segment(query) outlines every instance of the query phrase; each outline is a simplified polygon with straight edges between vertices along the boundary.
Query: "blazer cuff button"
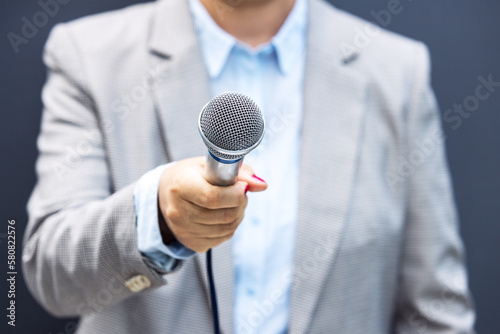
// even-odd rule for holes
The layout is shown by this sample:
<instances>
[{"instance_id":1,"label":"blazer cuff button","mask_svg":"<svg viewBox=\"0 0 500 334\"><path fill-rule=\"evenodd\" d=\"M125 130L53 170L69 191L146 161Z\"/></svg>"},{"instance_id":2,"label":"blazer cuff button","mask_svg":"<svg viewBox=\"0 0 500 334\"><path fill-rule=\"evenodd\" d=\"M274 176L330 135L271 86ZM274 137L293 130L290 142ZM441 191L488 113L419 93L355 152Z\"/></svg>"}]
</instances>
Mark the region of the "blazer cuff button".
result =
<instances>
[{"instance_id":1,"label":"blazer cuff button","mask_svg":"<svg viewBox=\"0 0 500 334\"><path fill-rule=\"evenodd\" d=\"M126 281L125 284L128 289L134 293L139 292L151 286L151 282L149 278L144 275L140 274L134 276Z\"/></svg>"}]
</instances>

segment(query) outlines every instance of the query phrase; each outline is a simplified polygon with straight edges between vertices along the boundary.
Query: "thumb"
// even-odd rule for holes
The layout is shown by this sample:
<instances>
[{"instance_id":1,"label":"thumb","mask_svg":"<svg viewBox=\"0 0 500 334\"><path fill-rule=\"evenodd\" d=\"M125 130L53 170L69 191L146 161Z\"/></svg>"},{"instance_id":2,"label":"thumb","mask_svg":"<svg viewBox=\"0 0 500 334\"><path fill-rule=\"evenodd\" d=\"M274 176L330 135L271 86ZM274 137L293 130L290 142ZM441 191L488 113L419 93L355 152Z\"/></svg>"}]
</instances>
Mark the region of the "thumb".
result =
<instances>
[{"instance_id":1,"label":"thumb","mask_svg":"<svg viewBox=\"0 0 500 334\"><path fill-rule=\"evenodd\" d=\"M265 181L261 178L255 175L252 169L252 168L247 165L243 164L241 168L240 169L238 176L238 181L242 181L247 183L249 187L248 186L248 191L254 192L258 192L266 190L268 186L267 182Z\"/></svg>"}]
</instances>

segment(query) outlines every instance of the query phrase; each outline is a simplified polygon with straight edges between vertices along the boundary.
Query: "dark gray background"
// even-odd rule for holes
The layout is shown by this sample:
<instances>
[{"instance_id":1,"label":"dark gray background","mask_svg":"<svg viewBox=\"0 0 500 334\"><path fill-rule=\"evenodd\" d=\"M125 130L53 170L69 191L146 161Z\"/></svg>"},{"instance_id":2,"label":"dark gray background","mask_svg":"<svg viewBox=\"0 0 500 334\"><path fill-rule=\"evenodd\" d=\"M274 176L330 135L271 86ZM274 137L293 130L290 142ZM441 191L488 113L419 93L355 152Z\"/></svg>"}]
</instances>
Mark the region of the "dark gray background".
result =
<instances>
[{"instance_id":1,"label":"dark gray background","mask_svg":"<svg viewBox=\"0 0 500 334\"><path fill-rule=\"evenodd\" d=\"M0 234L0 310L0 333L73 333L74 319L56 319L47 314L31 297L24 284L22 276L18 274L16 297L17 313L15 330L6 325L7 289L5 277L7 272L6 227L8 219L15 219L17 223L18 264L20 262L21 238L27 220L25 205L35 181L34 164L37 153L35 143L39 127L41 106L40 91L45 79L45 70L41 60L42 47L53 24L90 14L121 7L141 1L125 0L69 0L26 45L20 45L17 55L6 38L9 32L20 34L24 16L31 20L34 14L41 9L36 1L1 0L0 5L0 81L1 111L0 131L1 135L0 194L1 217ZM452 127L455 123L443 123L447 138L446 144L461 221L461 232L466 245L471 288L476 302L478 314L476 327L479 333L500 334L500 262L498 257L500 249L500 87L490 98L480 103L479 108L456 129ZM495 0L450 0L420 1L400 0L401 12L391 16L390 22L384 25L388 29L425 42L431 50L433 65L433 85L443 112L457 103L462 103L468 96L473 95L480 75L486 78L490 73L495 81L500 81L500 2ZM364 18L374 21L371 11L377 12L388 8L389 0L332 0L335 5Z\"/></svg>"}]
</instances>

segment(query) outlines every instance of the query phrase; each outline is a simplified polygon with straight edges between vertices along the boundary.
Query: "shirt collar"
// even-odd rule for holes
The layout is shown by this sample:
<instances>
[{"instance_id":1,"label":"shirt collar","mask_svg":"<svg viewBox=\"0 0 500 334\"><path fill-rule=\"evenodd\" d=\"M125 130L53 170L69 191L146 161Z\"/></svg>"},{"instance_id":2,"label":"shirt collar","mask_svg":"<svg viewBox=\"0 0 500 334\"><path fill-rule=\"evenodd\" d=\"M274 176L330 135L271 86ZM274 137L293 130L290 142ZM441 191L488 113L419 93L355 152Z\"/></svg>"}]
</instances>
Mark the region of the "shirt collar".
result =
<instances>
[{"instance_id":1,"label":"shirt collar","mask_svg":"<svg viewBox=\"0 0 500 334\"><path fill-rule=\"evenodd\" d=\"M306 48L306 42L307 20L308 16L307 11L307 0L295 0L294 7L278 32L271 41L276 50L278 62L281 72L285 75L289 73L303 53Z\"/></svg>"},{"instance_id":2,"label":"shirt collar","mask_svg":"<svg viewBox=\"0 0 500 334\"><path fill-rule=\"evenodd\" d=\"M219 27L199 0L189 0L189 6L197 33L209 76L213 79L218 77L227 61L229 55L236 44L243 45L236 38ZM276 51L277 62L281 72L285 75L289 73L294 66L297 59L305 51L307 23L307 0L295 0L294 6L284 23L276 35L272 39L270 43ZM251 51L256 52L267 47L263 45ZM251 50L245 44L244 48Z\"/></svg>"}]
</instances>

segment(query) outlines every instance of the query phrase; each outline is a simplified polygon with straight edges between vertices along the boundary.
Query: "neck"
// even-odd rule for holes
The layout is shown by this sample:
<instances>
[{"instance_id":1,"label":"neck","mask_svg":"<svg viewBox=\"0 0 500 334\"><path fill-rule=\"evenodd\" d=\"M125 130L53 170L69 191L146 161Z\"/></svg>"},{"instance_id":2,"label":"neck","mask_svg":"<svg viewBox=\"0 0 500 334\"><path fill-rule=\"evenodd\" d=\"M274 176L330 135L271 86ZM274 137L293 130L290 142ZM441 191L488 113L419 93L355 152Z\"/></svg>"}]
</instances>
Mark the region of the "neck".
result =
<instances>
[{"instance_id":1,"label":"neck","mask_svg":"<svg viewBox=\"0 0 500 334\"><path fill-rule=\"evenodd\" d=\"M221 28L239 40L253 47L269 42L272 38L277 33L289 14L293 7L295 0L200 0L214 20Z\"/></svg>"}]
</instances>

